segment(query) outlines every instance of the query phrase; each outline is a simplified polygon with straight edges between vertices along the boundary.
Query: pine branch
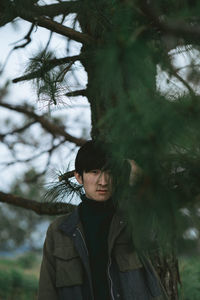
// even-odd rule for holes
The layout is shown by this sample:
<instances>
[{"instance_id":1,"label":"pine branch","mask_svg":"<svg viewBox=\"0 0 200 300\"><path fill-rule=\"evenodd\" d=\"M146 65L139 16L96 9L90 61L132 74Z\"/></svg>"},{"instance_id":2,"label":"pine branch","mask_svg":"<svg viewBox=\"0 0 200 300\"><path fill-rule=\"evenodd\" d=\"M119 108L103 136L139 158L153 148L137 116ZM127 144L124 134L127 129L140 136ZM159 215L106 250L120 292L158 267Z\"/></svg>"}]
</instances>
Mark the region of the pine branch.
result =
<instances>
[{"instance_id":1,"label":"pine branch","mask_svg":"<svg viewBox=\"0 0 200 300\"><path fill-rule=\"evenodd\" d=\"M181 77L178 73L173 70L173 73L172 74L185 86L192 95L195 95L195 92L194 91L188 82Z\"/></svg>"},{"instance_id":2,"label":"pine branch","mask_svg":"<svg viewBox=\"0 0 200 300\"><path fill-rule=\"evenodd\" d=\"M88 35L77 31L69 27L64 26L57 22L45 17L32 17L29 12L28 14L27 12L25 13L20 13L20 15L19 15L21 18L34 24L45 28L62 35L62 36L66 36L66 37L78 42L85 44L90 44L94 41L93 38Z\"/></svg>"},{"instance_id":3,"label":"pine branch","mask_svg":"<svg viewBox=\"0 0 200 300\"><path fill-rule=\"evenodd\" d=\"M178 71L176 71L173 65L170 60L169 58L169 67L171 74L175 77L186 87L190 94L191 93L194 97L195 93L194 91L188 82L181 77L178 73Z\"/></svg>"},{"instance_id":4,"label":"pine branch","mask_svg":"<svg viewBox=\"0 0 200 300\"><path fill-rule=\"evenodd\" d=\"M35 200L32 200L14 195L8 193L0 192L0 202L6 203L29 210L31 210L40 215L54 215L63 214L67 213L73 209L76 206L69 203L47 203L42 203Z\"/></svg>"},{"instance_id":5,"label":"pine branch","mask_svg":"<svg viewBox=\"0 0 200 300\"><path fill-rule=\"evenodd\" d=\"M22 113L33 119L39 123L43 128L54 136L63 136L65 139L66 140L75 144L78 146L80 146L84 144L85 142L85 140L81 138L77 138L69 134L61 127L52 122L51 122L44 117L46 116L41 115L41 116L36 114L35 112L29 109L22 106L17 105L13 105L6 103L0 102L0 106L17 112Z\"/></svg>"},{"instance_id":6,"label":"pine branch","mask_svg":"<svg viewBox=\"0 0 200 300\"><path fill-rule=\"evenodd\" d=\"M71 97L82 96L87 96L87 89L81 89L83 90L78 90L66 93L65 96Z\"/></svg>"},{"instance_id":7,"label":"pine branch","mask_svg":"<svg viewBox=\"0 0 200 300\"><path fill-rule=\"evenodd\" d=\"M13 79L13 83L17 83L22 81L31 80L40 77L44 75L44 73L49 71L55 67L63 64L68 63L74 62L81 59L81 55L75 55L77 56L63 57L65 58L55 59L49 60L47 64L46 62L45 65L38 70L34 72L26 74L26 75Z\"/></svg>"},{"instance_id":8,"label":"pine branch","mask_svg":"<svg viewBox=\"0 0 200 300\"><path fill-rule=\"evenodd\" d=\"M150 23L149 25L157 29L165 34L175 36L175 37L185 39L186 43L199 44L200 34L200 25L198 24L192 25L182 21L163 21L157 13L156 8L152 4L147 4L147 0L142 0L141 3L141 7L142 11L147 18L149 19Z\"/></svg>"},{"instance_id":9,"label":"pine branch","mask_svg":"<svg viewBox=\"0 0 200 300\"><path fill-rule=\"evenodd\" d=\"M199 44L200 32L200 26L198 25L192 26L194 25L190 25L184 22L173 22L169 21L171 22L159 22L158 26L159 24L160 29L168 34L171 34L179 38L181 38L185 39L187 43L198 44Z\"/></svg>"},{"instance_id":10,"label":"pine branch","mask_svg":"<svg viewBox=\"0 0 200 300\"><path fill-rule=\"evenodd\" d=\"M80 6L80 2L78 1L65 1L65 2L47 5L40 6L36 6L34 5L30 6L30 2L28 3L28 7L24 7L26 6L26 1L23 8L27 10L31 12L28 14L37 17L42 16L46 16L53 17L61 14L66 15L67 15L71 13L75 13L79 10ZM13 3L5 2L8 0L5 0L0 2L0 27L3 26L12 21L17 17L20 16L21 11L22 7L18 8L17 4L12 2ZM7 13L9 10L9 14Z\"/></svg>"},{"instance_id":11,"label":"pine branch","mask_svg":"<svg viewBox=\"0 0 200 300\"><path fill-rule=\"evenodd\" d=\"M34 25L38 25L45 28L62 35L75 41L85 44L90 44L93 40L93 38L86 34L77 31L69 27L63 25L44 16L38 16L39 12L43 15L45 11L40 7L32 6L30 6L25 3L23 7L20 4L19 6L14 3L10 3L12 4L7 4L7 10L9 9L12 13L12 17L7 17L3 21L4 15L0 14L0 25L3 24L3 25L7 23L15 18L19 16L21 18L34 24ZM47 9L47 5L45 10L52 10L52 7L51 7ZM4 5L3 8L5 9ZM1 8L1 3L0 6Z\"/></svg>"},{"instance_id":12,"label":"pine branch","mask_svg":"<svg viewBox=\"0 0 200 300\"><path fill-rule=\"evenodd\" d=\"M65 173L60 175L59 177L59 181L63 181L64 180L65 181L66 179L66 181L70 178L74 177L74 174L75 170L71 170L73 171L69 171Z\"/></svg>"},{"instance_id":13,"label":"pine branch","mask_svg":"<svg viewBox=\"0 0 200 300\"><path fill-rule=\"evenodd\" d=\"M66 15L70 14L71 13L75 13L79 10L80 6L80 1L66 1L64 2L58 3L49 5L39 6L34 7L34 13L38 16L48 16L53 17L61 14Z\"/></svg>"}]
</instances>

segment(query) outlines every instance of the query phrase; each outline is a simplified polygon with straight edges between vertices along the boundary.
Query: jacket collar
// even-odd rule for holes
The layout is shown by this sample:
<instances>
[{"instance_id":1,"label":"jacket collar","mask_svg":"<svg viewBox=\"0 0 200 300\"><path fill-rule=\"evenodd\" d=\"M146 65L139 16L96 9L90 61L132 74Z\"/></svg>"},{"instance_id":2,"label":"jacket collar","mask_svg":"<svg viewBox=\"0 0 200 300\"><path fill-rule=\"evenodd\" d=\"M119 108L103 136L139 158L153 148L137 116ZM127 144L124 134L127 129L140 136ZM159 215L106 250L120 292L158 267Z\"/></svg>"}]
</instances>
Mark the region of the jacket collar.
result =
<instances>
[{"instance_id":1,"label":"jacket collar","mask_svg":"<svg viewBox=\"0 0 200 300\"><path fill-rule=\"evenodd\" d=\"M59 226L59 229L65 233L65 234L70 236L73 234L77 227L79 227L82 231L82 226L80 218L79 210L79 206L77 206L72 213L71 212ZM114 213L111 223L109 231L108 243L109 251L110 252L113 247L114 243L115 240L122 230L125 228L126 224L126 223L122 218L121 214L117 212L118 213Z\"/></svg>"},{"instance_id":2,"label":"jacket collar","mask_svg":"<svg viewBox=\"0 0 200 300\"><path fill-rule=\"evenodd\" d=\"M69 214L59 226L59 229L64 232L64 233L68 235L72 235L75 230L80 222L79 210L79 206L77 206L73 211L73 212Z\"/></svg>"}]
</instances>

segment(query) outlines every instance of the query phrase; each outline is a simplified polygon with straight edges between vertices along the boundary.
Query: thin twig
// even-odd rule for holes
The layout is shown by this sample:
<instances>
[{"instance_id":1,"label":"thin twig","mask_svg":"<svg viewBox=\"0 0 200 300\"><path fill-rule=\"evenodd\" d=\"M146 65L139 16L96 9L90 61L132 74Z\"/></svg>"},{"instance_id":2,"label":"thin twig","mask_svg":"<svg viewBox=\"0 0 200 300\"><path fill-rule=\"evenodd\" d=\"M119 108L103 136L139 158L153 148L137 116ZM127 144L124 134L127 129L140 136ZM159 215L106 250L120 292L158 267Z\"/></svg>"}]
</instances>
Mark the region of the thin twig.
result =
<instances>
[{"instance_id":1,"label":"thin twig","mask_svg":"<svg viewBox=\"0 0 200 300\"><path fill-rule=\"evenodd\" d=\"M10 57L14 50L16 50L20 48L25 48L31 41L31 34L33 30L35 25L33 24L31 24L31 26L28 32L25 36L25 37L20 40L20 41L22 40L26 40L26 42L20 45L13 47L14 48L10 50L4 62L1 70L2 73L5 68L8 62ZM16 43L20 42L18 41L16 42L14 43Z\"/></svg>"},{"instance_id":2,"label":"thin twig","mask_svg":"<svg viewBox=\"0 0 200 300\"><path fill-rule=\"evenodd\" d=\"M35 121L31 121L33 122L30 122L22 127L14 129L15 130L2 134L0 134L0 139L3 140L6 136L15 134L16 133L20 133L24 131L37 122Z\"/></svg>"},{"instance_id":3,"label":"thin twig","mask_svg":"<svg viewBox=\"0 0 200 300\"><path fill-rule=\"evenodd\" d=\"M31 26L28 32L20 41L22 40L26 40L27 41L22 44L14 47L13 50L16 50L17 49L26 47L31 41L31 35L35 26L34 24L31 24ZM18 41L16 42L14 43L16 43L20 42Z\"/></svg>"},{"instance_id":4,"label":"thin twig","mask_svg":"<svg viewBox=\"0 0 200 300\"><path fill-rule=\"evenodd\" d=\"M43 155L44 154L49 153L49 154L51 153L57 148L61 145L67 141L64 140L62 141L56 145L54 145L50 148L46 150L44 150L26 159L16 159L15 161L9 162L0 163L2 166L2 164L8 166L18 163L26 163L35 159Z\"/></svg>"},{"instance_id":5,"label":"thin twig","mask_svg":"<svg viewBox=\"0 0 200 300\"><path fill-rule=\"evenodd\" d=\"M172 74L174 76L184 85L191 94L192 95L194 96L195 94L194 90L192 88L189 83L182 78L174 68L171 62L170 61L169 59L169 65L170 71Z\"/></svg>"}]
</instances>

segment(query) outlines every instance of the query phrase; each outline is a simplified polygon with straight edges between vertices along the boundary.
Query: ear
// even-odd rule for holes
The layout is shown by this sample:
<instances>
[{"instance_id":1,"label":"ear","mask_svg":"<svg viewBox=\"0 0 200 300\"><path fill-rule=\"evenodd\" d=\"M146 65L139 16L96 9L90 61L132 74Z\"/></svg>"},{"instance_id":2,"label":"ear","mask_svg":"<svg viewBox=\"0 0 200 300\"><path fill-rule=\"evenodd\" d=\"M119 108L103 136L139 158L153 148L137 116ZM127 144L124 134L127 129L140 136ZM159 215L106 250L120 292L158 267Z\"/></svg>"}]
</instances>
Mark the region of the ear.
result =
<instances>
[{"instance_id":1,"label":"ear","mask_svg":"<svg viewBox=\"0 0 200 300\"><path fill-rule=\"evenodd\" d=\"M83 184L83 180L82 177L78 172L74 171L74 175L79 184Z\"/></svg>"}]
</instances>

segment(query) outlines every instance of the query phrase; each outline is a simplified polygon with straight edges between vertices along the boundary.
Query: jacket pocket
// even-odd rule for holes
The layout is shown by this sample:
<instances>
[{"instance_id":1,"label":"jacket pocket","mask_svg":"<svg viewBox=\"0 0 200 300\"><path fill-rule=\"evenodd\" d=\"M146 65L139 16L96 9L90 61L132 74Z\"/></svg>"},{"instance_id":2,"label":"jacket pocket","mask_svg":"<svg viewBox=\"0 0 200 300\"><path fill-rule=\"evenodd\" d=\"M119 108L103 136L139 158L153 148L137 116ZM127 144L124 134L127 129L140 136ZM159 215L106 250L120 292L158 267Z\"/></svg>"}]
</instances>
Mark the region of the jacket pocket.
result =
<instances>
[{"instance_id":1,"label":"jacket pocket","mask_svg":"<svg viewBox=\"0 0 200 300\"><path fill-rule=\"evenodd\" d=\"M69 286L79 285L83 283L83 269L81 260L78 254L75 249L76 248L69 246L71 247L60 247L55 249L54 254L56 261L56 287L60 287Z\"/></svg>"},{"instance_id":2,"label":"jacket pocket","mask_svg":"<svg viewBox=\"0 0 200 300\"><path fill-rule=\"evenodd\" d=\"M114 256L115 258L120 271L124 272L127 271L138 269L143 267L143 266L136 252L137 251L132 250L128 244L117 244L115 247L114 252Z\"/></svg>"}]
</instances>

